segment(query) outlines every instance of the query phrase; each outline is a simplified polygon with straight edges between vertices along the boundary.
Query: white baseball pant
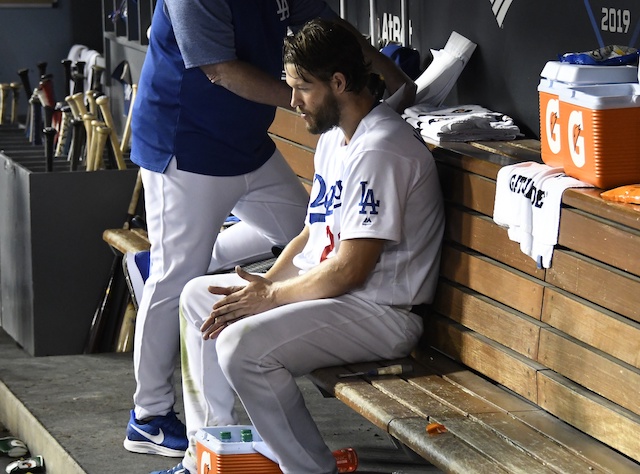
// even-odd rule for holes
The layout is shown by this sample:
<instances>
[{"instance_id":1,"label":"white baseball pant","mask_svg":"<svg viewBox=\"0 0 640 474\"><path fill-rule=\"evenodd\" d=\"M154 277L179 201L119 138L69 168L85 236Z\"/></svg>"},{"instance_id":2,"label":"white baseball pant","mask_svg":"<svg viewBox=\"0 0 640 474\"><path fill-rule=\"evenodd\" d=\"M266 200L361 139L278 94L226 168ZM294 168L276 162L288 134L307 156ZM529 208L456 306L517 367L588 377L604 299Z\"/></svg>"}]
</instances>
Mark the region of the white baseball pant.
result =
<instances>
[{"instance_id":1,"label":"white baseball pant","mask_svg":"<svg viewBox=\"0 0 640 474\"><path fill-rule=\"evenodd\" d=\"M258 432L277 457L281 470L287 474L333 474L337 472L335 460L306 407L295 378L309 373L316 368L406 356L417 342L422 332L422 319L406 310L370 303L349 295L285 305L235 322L223 330L216 340L203 340L199 328L219 296L210 294L207 289L208 285L224 286L241 285L247 283L235 274L220 274L197 278L186 284L180 302L183 387L186 421L190 445L182 464L195 473L195 442L192 435L201 427L236 423L233 390L237 393Z\"/></svg>"},{"instance_id":2,"label":"white baseball pant","mask_svg":"<svg viewBox=\"0 0 640 474\"><path fill-rule=\"evenodd\" d=\"M148 234L151 245L151 261L150 274L145 286L137 315L134 343L134 370L137 386L134 396L136 418L167 414L173 407L175 402L173 376L178 356L179 340L178 302L180 293L187 282L197 276L262 256L270 256L272 245L285 245L303 229L308 196L305 189L277 150L269 161L256 171L241 176L223 177L207 176L178 170L173 159L165 173L157 173L142 169ZM243 221L218 234L218 231L231 211Z\"/></svg>"}]
</instances>

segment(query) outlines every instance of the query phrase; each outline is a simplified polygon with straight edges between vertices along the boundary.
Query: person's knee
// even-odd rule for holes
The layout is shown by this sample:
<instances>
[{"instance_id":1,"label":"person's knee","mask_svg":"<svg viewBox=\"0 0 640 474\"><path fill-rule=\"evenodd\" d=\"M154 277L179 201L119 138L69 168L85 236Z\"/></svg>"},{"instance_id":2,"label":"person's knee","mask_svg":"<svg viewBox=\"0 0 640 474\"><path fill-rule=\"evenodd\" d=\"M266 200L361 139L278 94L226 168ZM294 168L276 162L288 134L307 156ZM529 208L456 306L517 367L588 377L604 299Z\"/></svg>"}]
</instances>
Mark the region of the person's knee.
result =
<instances>
[{"instance_id":1,"label":"person's knee","mask_svg":"<svg viewBox=\"0 0 640 474\"><path fill-rule=\"evenodd\" d=\"M200 326L204 318L208 317L208 314L200 314L198 301L202 298L202 292L208 292L206 283L202 281L202 277L198 277L189 281L184 287L181 293L179 306L180 308L180 317L190 324Z\"/></svg>"}]
</instances>

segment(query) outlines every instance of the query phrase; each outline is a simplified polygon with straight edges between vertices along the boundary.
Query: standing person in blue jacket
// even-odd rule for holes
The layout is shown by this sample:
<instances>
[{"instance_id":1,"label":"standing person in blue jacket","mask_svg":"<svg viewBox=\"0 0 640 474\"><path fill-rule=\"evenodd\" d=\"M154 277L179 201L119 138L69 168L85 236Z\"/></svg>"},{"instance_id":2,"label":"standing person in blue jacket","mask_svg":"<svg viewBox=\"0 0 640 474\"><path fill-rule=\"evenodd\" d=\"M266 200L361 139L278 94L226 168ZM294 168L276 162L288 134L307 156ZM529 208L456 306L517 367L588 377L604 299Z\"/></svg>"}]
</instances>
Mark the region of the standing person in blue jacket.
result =
<instances>
[{"instance_id":1,"label":"standing person in blue jacket","mask_svg":"<svg viewBox=\"0 0 640 474\"><path fill-rule=\"evenodd\" d=\"M338 17L322 0L158 0L153 17L149 45L140 77L132 124L132 160L142 168L148 233L151 244L150 269L138 310L134 344L134 372L137 385L124 445L128 451L182 457L188 445L184 424L176 417L173 377L179 349L178 299L184 284L196 277L269 252L273 245L284 245L303 229L307 194L267 134L277 106L289 107L291 90L282 79L282 42L289 29L316 17ZM369 46L365 54L372 57L373 68L384 76L391 93L405 83L415 86L391 61ZM243 221L218 235L218 230L230 212ZM405 91L416 94L409 86Z\"/></svg>"}]
</instances>

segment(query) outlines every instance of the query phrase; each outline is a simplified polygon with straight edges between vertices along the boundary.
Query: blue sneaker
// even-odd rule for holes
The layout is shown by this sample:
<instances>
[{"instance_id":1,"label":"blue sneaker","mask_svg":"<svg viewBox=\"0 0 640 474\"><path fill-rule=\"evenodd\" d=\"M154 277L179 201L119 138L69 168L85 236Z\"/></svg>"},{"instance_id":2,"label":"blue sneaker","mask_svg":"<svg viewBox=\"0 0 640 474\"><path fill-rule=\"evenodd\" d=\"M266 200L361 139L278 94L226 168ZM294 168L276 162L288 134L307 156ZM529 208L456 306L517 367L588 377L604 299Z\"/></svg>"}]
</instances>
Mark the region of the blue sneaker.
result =
<instances>
[{"instance_id":1,"label":"blue sneaker","mask_svg":"<svg viewBox=\"0 0 640 474\"><path fill-rule=\"evenodd\" d=\"M173 410L164 416L159 416L152 419L147 423L137 420L133 410L131 410L130 419L127 428L126 437L123 444L126 450L136 453L151 454L156 454L169 457L183 457L188 446L188 442L186 432L186 427L177 417Z\"/></svg>"},{"instance_id":2,"label":"blue sneaker","mask_svg":"<svg viewBox=\"0 0 640 474\"><path fill-rule=\"evenodd\" d=\"M179 463L178 465L171 469L159 471L154 471L149 474L190 474L190 471L183 467L182 463Z\"/></svg>"}]
</instances>

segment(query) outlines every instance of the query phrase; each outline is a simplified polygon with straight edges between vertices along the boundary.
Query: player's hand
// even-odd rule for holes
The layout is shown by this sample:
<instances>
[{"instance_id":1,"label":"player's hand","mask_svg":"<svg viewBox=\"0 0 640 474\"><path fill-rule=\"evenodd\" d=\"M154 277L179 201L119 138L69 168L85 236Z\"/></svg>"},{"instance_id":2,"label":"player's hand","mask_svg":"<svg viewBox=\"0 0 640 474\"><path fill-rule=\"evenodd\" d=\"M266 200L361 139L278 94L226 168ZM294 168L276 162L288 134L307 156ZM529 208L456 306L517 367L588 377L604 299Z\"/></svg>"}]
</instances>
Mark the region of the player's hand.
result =
<instances>
[{"instance_id":1,"label":"player's hand","mask_svg":"<svg viewBox=\"0 0 640 474\"><path fill-rule=\"evenodd\" d=\"M236 321L268 310L278 306L275 302L274 286L273 282L259 275L249 273L236 266L236 273L249 283L245 286L223 287L213 286L207 287L210 293L225 296L215 303L208 319L202 324L201 329L204 339L214 339L226 327Z\"/></svg>"}]
</instances>

